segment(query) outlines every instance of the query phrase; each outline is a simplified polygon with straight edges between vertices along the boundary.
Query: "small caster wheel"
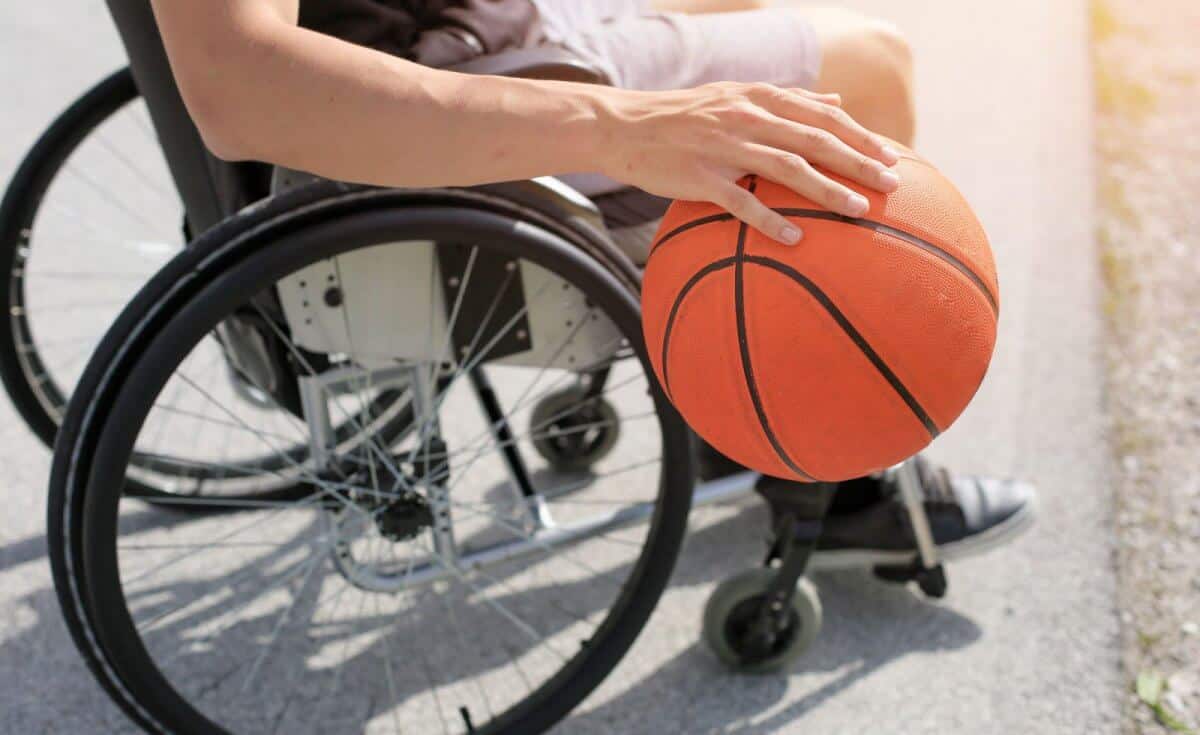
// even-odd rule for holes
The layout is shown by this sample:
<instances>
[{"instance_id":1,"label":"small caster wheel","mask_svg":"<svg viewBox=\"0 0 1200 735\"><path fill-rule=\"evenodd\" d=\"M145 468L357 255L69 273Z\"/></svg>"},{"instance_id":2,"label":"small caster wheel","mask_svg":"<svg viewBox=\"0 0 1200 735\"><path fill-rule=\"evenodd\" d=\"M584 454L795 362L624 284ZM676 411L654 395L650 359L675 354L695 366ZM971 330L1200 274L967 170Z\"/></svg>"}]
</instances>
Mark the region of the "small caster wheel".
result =
<instances>
[{"instance_id":1,"label":"small caster wheel","mask_svg":"<svg viewBox=\"0 0 1200 735\"><path fill-rule=\"evenodd\" d=\"M583 388L574 387L546 395L533 409L530 421L530 432L535 449L554 469L564 472L576 472L586 470L606 456L615 446L620 433L618 416L611 403L599 396L588 398Z\"/></svg>"},{"instance_id":2,"label":"small caster wheel","mask_svg":"<svg viewBox=\"0 0 1200 735\"><path fill-rule=\"evenodd\" d=\"M822 610L817 590L807 579L800 579L779 627L768 632L761 630L761 610L767 590L778 571L768 568L755 568L727 579L714 590L706 605L703 620L703 636L708 646L723 663L738 672L760 674L772 673L786 668L809 648L816 638L822 623Z\"/></svg>"},{"instance_id":3,"label":"small caster wheel","mask_svg":"<svg viewBox=\"0 0 1200 735\"><path fill-rule=\"evenodd\" d=\"M920 570L916 576L917 585L926 596L939 600L945 596L948 588L948 582L943 565L939 565L934 567Z\"/></svg>"}]
</instances>

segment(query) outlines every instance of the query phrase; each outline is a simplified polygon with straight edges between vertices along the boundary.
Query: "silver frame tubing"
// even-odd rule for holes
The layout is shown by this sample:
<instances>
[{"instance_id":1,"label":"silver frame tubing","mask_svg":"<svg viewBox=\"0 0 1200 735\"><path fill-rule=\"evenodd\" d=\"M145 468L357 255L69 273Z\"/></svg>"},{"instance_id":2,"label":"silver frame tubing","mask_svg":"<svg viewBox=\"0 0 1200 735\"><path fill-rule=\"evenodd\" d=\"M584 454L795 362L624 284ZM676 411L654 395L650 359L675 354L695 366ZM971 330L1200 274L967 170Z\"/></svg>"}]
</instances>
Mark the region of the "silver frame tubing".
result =
<instances>
[{"instance_id":1,"label":"silver frame tubing","mask_svg":"<svg viewBox=\"0 0 1200 735\"><path fill-rule=\"evenodd\" d=\"M544 494L538 493L528 499L529 523L525 538L498 542L477 548L460 550L454 540L449 498L444 487L435 480L425 479L416 484L424 490L435 520L429 531L436 558L413 566L403 581L394 580L391 585L398 590L453 578L474 569L481 569L564 547L648 520L654 512L654 503L637 503L615 509L587 520L558 525L547 512ZM412 389L413 425L423 427L424 439L437 434L437 417L425 415L436 410L437 403L430 371L418 363L380 369L341 368L322 375L300 378L300 391L305 419L311 433L312 457L319 470L332 459L334 434L327 398L370 385L407 385ZM759 473L747 471L697 485L693 495L693 507L733 501L752 494Z\"/></svg>"}]
</instances>

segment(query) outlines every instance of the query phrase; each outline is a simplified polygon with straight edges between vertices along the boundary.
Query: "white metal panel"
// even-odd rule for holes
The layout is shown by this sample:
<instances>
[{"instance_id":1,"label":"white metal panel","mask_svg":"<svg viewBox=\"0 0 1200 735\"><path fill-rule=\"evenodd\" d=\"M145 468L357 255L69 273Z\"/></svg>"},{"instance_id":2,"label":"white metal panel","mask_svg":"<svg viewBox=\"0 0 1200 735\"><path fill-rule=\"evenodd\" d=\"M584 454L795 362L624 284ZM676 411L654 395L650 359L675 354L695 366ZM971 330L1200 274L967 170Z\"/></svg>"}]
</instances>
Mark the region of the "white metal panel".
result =
<instances>
[{"instance_id":1,"label":"white metal panel","mask_svg":"<svg viewBox=\"0 0 1200 735\"><path fill-rule=\"evenodd\" d=\"M278 287L284 311L296 343L315 352L351 354L359 364L370 367L394 362L398 359L426 359L445 348L445 319L436 261L431 241L381 244L315 263L283 279ZM332 288L338 290L340 298L326 298Z\"/></svg>"},{"instance_id":2,"label":"white metal panel","mask_svg":"<svg viewBox=\"0 0 1200 735\"><path fill-rule=\"evenodd\" d=\"M317 262L281 280L277 288L295 343L313 352L349 354L363 367L377 367L403 360L454 362L453 351L447 343L447 313L433 242L387 243ZM520 264L532 349L496 360L504 364L581 370L605 359L619 348L619 332L598 308L590 308L583 293L552 272L524 260ZM502 277L499 273L474 272L466 286ZM505 324L513 315L499 314L494 323Z\"/></svg>"}]
</instances>

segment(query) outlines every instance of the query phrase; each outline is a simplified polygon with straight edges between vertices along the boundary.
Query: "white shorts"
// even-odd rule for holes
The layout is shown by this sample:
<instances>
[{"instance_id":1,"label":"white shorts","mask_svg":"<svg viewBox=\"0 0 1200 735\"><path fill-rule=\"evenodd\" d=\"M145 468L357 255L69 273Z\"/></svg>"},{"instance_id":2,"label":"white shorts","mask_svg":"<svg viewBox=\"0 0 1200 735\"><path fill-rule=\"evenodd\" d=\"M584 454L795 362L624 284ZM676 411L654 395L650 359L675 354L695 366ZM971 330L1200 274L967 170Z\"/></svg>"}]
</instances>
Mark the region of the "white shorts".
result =
<instances>
[{"instance_id":1,"label":"white shorts","mask_svg":"<svg viewBox=\"0 0 1200 735\"><path fill-rule=\"evenodd\" d=\"M539 12L540 21L529 40L528 45L559 45L605 73L615 87L646 90L682 89L718 81L765 82L788 87L812 87L818 78L821 56L815 29L798 14L784 8L697 15L657 12L649 8L649 0L532 0Z\"/></svg>"}]
</instances>

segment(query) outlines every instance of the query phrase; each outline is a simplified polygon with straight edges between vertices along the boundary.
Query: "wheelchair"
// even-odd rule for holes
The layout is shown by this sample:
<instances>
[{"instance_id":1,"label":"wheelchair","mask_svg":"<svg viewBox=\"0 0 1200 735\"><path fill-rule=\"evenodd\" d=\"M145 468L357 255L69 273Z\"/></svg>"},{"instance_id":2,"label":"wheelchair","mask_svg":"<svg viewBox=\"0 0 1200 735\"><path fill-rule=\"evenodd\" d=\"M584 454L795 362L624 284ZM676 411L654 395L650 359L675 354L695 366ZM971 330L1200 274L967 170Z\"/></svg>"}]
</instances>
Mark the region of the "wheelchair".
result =
<instances>
[{"instance_id":1,"label":"wheelchair","mask_svg":"<svg viewBox=\"0 0 1200 735\"><path fill-rule=\"evenodd\" d=\"M55 448L48 504L48 545L59 601L72 638L98 682L130 718L148 732L541 732L560 720L602 681L633 643L667 585L693 505L732 500L758 490L774 511L773 541L764 565L719 585L704 613L704 638L722 660L741 671L777 671L805 650L822 624L818 594L803 578L835 486L818 484L805 494L773 492L748 471L695 485L692 436L655 384L642 342L638 298L641 260L667 202L593 178L545 179L466 188L404 190L355 186L255 164L226 164L208 155L182 106L145 0L108 1L132 64L97 84L50 126L19 169L0 208L0 248L9 263L0 371L13 402L36 435ZM604 81L572 58L553 51L522 51L472 61L460 71ZM946 586L923 518L914 468L896 468L922 551L909 574L935 596ZM128 175L118 183L88 173L97 159Z\"/></svg>"}]
</instances>

